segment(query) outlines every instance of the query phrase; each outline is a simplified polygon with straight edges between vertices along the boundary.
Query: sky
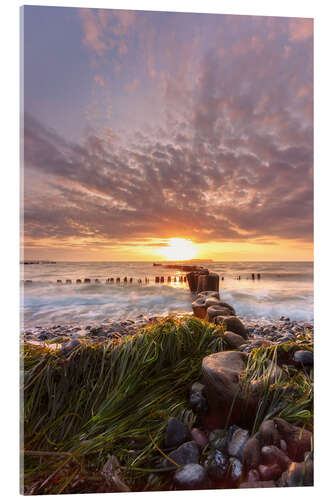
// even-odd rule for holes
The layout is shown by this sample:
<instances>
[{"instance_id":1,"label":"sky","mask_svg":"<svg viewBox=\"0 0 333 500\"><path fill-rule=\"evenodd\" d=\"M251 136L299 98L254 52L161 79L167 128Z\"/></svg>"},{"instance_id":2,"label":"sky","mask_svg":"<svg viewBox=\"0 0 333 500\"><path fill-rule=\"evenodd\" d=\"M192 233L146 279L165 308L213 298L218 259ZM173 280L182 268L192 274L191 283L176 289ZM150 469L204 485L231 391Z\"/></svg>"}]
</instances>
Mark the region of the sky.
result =
<instances>
[{"instance_id":1,"label":"sky","mask_svg":"<svg viewBox=\"0 0 333 500\"><path fill-rule=\"evenodd\" d=\"M207 14L195 14L25 6L22 17L23 55L23 91L24 200L22 209L24 231L23 250L25 259L113 261L126 260L161 260L179 249L179 258L187 258L181 246L192 249L188 255L216 260L313 260L313 19Z\"/></svg>"}]
</instances>

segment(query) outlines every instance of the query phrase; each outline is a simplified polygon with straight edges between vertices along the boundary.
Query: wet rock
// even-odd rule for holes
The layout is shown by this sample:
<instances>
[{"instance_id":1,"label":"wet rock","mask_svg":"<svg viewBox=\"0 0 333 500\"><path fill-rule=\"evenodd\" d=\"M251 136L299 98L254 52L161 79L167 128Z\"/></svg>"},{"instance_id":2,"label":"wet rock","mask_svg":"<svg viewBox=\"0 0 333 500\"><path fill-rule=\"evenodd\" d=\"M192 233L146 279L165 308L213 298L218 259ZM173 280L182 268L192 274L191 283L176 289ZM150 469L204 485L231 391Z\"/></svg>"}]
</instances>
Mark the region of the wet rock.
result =
<instances>
[{"instance_id":1,"label":"wet rock","mask_svg":"<svg viewBox=\"0 0 333 500\"><path fill-rule=\"evenodd\" d=\"M311 450L313 446L313 436L311 432L307 430L293 425L280 418L273 418L274 422L281 437L286 442L288 455L291 460L298 462L303 461L306 452Z\"/></svg>"},{"instance_id":2,"label":"wet rock","mask_svg":"<svg viewBox=\"0 0 333 500\"><path fill-rule=\"evenodd\" d=\"M209 306L207 309L206 314L206 319L211 322L213 321L215 317L222 316L233 316L235 313L234 309L229 304L222 302L217 303L219 304Z\"/></svg>"},{"instance_id":3,"label":"wet rock","mask_svg":"<svg viewBox=\"0 0 333 500\"><path fill-rule=\"evenodd\" d=\"M187 428L184 424L174 417L170 417L168 421L166 429L165 442L165 448L175 448L179 446L189 439L189 433Z\"/></svg>"},{"instance_id":4,"label":"wet rock","mask_svg":"<svg viewBox=\"0 0 333 500\"><path fill-rule=\"evenodd\" d=\"M245 339L249 338L248 337L248 334L246 329L244 325L240 319L238 317L229 315L217 315L214 320L214 323L223 325L227 331L230 331L239 335Z\"/></svg>"},{"instance_id":5,"label":"wet rock","mask_svg":"<svg viewBox=\"0 0 333 500\"><path fill-rule=\"evenodd\" d=\"M194 392L201 392L203 391L205 386L202 383L198 382L194 382L191 386L191 390L192 394Z\"/></svg>"},{"instance_id":6,"label":"wet rock","mask_svg":"<svg viewBox=\"0 0 333 500\"><path fill-rule=\"evenodd\" d=\"M209 442L212 448L221 451L225 451L227 450L228 440L228 436L226 431L221 429L216 429L209 433Z\"/></svg>"},{"instance_id":7,"label":"wet rock","mask_svg":"<svg viewBox=\"0 0 333 500\"><path fill-rule=\"evenodd\" d=\"M179 468L174 475L173 479L176 489L182 490L205 489L209 487L210 485L208 474L206 470L201 465L197 464L189 464Z\"/></svg>"},{"instance_id":8,"label":"wet rock","mask_svg":"<svg viewBox=\"0 0 333 500\"><path fill-rule=\"evenodd\" d=\"M237 349L242 345L246 343L246 342L243 337L237 334L232 332L226 331L224 334L223 339L225 340L229 347L231 347L233 349Z\"/></svg>"},{"instance_id":9,"label":"wet rock","mask_svg":"<svg viewBox=\"0 0 333 500\"><path fill-rule=\"evenodd\" d=\"M191 431L191 436L193 440L197 443L200 448L204 448L209 442L209 441L205 433L199 429L197 428L192 428Z\"/></svg>"},{"instance_id":10,"label":"wet rock","mask_svg":"<svg viewBox=\"0 0 333 500\"><path fill-rule=\"evenodd\" d=\"M229 438L227 449L230 456L236 457L242 461L243 450L246 443L249 439L249 432L246 430L235 426L230 439Z\"/></svg>"},{"instance_id":11,"label":"wet rock","mask_svg":"<svg viewBox=\"0 0 333 500\"><path fill-rule=\"evenodd\" d=\"M261 445L260 440L259 433L257 433L247 441L244 447L242 456L242 460L245 466L249 469L256 469L260 463L261 459Z\"/></svg>"},{"instance_id":12,"label":"wet rock","mask_svg":"<svg viewBox=\"0 0 333 500\"><path fill-rule=\"evenodd\" d=\"M271 488L276 487L276 485L274 481L255 481L251 482L244 482L240 484L239 488Z\"/></svg>"},{"instance_id":13,"label":"wet rock","mask_svg":"<svg viewBox=\"0 0 333 500\"><path fill-rule=\"evenodd\" d=\"M206 316L206 307L205 305L206 301L206 297L197 297L195 301L192 302L192 306L193 314L197 317L201 319L204 319Z\"/></svg>"},{"instance_id":14,"label":"wet rock","mask_svg":"<svg viewBox=\"0 0 333 500\"><path fill-rule=\"evenodd\" d=\"M238 483L241 479L243 472L243 466L240 460L236 458L232 457L229 460L228 473L230 480L235 483Z\"/></svg>"},{"instance_id":15,"label":"wet rock","mask_svg":"<svg viewBox=\"0 0 333 500\"><path fill-rule=\"evenodd\" d=\"M264 446L261 450L261 455L263 464L267 465L278 464L282 471L286 470L289 466L291 462L290 458L280 449L273 445L268 446Z\"/></svg>"},{"instance_id":16,"label":"wet rock","mask_svg":"<svg viewBox=\"0 0 333 500\"><path fill-rule=\"evenodd\" d=\"M293 358L296 365L296 366L300 367L305 366L313 366L313 361L314 357L312 352L307 350L299 350L301 351L296 351L294 354L294 358Z\"/></svg>"},{"instance_id":17,"label":"wet rock","mask_svg":"<svg viewBox=\"0 0 333 500\"><path fill-rule=\"evenodd\" d=\"M313 459L308 459L302 462L292 462L289 467L282 475L278 482L279 486L287 487L308 486L313 486Z\"/></svg>"},{"instance_id":18,"label":"wet rock","mask_svg":"<svg viewBox=\"0 0 333 500\"><path fill-rule=\"evenodd\" d=\"M264 481L274 480L279 478L281 476L282 472L282 471L279 465L275 463L276 464L266 465L260 464L258 467L259 475L260 473L260 478Z\"/></svg>"},{"instance_id":19,"label":"wet rock","mask_svg":"<svg viewBox=\"0 0 333 500\"><path fill-rule=\"evenodd\" d=\"M48 339L48 335L47 334L43 332L44 333L39 334L38 337L39 340L44 341Z\"/></svg>"},{"instance_id":20,"label":"wet rock","mask_svg":"<svg viewBox=\"0 0 333 500\"><path fill-rule=\"evenodd\" d=\"M180 446L175 450L169 453L168 456L171 460L165 459L164 462L164 466L167 467L172 466L174 461L178 465L194 464L199 462L200 455L199 452L199 447L195 441L190 441L185 443Z\"/></svg>"},{"instance_id":21,"label":"wet rock","mask_svg":"<svg viewBox=\"0 0 333 500\"><path fill-rule=\"evenodd\" d=\"M97 328L93 328L90 330L90 334L93 336L99 336L104 335L104 331L103 327L95 327Z\"/></svg>"},{"instance_id":22,"label":"wet rock","mask_svg":"<svg viewBox=\"0 0 333 500\"><path fill-rule=\"evenodd\" d=\"M236 351L228 351L226 352L219 352L205 357L202 362L202 369L203 381L205 385L205 390L208 400L209 406L213 408L221 404L226 405L232 404L239 391L238 383L241 372L245 369L247 357L246 354Z\"/></svg>"},{"instance_id":23,"label":"wet rock","mask_svg":"<svg viewBox=\"0 0 333 500\"><path fill-rule=\"evenodd\" d=\"M258 434L260 442L262 446L268 445L272 445L279 446L281 436L277 427L274 421L275 420L266 420L260 426Z\"/></svg>"},{"instance_id":24,"label":"wet rock","mask_svg":"<svg viewBox=\"0 0 333 500\"><path fill-rule=\"evenodd\" d=\"M227 457L223 455L221 451L215 449L208 454L206 459L204 463L204 467L205 467L210 477L216 480L220 480L224 478L228 470L229 465L229 461Z\"/></svg>"}]
</instances>

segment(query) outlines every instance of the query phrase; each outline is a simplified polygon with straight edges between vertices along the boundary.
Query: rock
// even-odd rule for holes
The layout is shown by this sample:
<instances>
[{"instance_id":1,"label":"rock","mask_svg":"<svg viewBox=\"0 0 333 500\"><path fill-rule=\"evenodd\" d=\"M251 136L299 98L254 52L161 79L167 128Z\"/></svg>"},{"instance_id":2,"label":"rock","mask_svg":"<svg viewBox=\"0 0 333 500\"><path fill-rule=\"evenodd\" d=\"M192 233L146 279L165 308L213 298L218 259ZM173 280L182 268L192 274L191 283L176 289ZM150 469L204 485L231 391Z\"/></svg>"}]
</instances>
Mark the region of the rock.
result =
<instances>
[{"instance_id":1,"label":"rock","mask_svg":"<svg viewBox=\"0 0 333 500\"><path fill-rule=\"evenodd\" d=\"M42 341L44 341L48 339L48 335L46 333L42 333L38 335L38 339Z\"/></svg>"},{"instance_id":2,"label":"rock","mask_svg":"<svg viewBox=\"0 0 333 500\"><path fill-rule=\"evenodd\" d=\"M208 400L209 406L212 408L221 404L226 405L231 405L239 392L239 378L241 373L246 367L247 354L236 351L223 352L215 353L205 357L202 362L202 369L203 381L205 385L205 390Z\"/></svg>"},{"instance_id":3,"label":"rock","mask_svg":"<svg viewBox=\"0 0 333 500\"><path fill-rule=\"evenodd\" d=\"M206 459L204 463L204 467L205 467L210 477L214 479L219 480L223 479L225 476L229 466L229 462L228 458L224 455L219 450L215 449L208 454Z\"/></svg>"},{"instance_id":4,"label":"rock","mask_svg":"<svg viewBox=\"0 0 333 500\"><path fill-rule=\"evenodd\" d=\"M247 441L244 447L242 457L243 464L249 469L256 469L260 463L261 459L261 444L259 438L259 433L257 433Z\"/></svg>"},{"instance_id":5,"label":"rock","mask_svg":"<svg viewBox=\"0 0 333 500\"><path fill-rule=\"evenodd\" d=\"M244 339L244 338L237 334L232 332L226 331L224 334L223 339L227 342L228 346L229 346L234 349L238 349L241 345L245 344L246 342Z\"/></svg>"},{"instance_id":6,"label":"rock","mask_svg":"<svg viewBox=\"0 0 333 500\"><path fill-rule=\"evenodd\" d=\"M172 460L164 459L164 466L167 467L172 466L174 461L178 465L194 464L199 462L200 455L198 446L195 441L190 441L185 443L180 446L175 450L168 454L168 457Z\"/></svg>"},{"instance_id":7,"label":"rock","mask_svg":"<svg viewBox=\"0 0 333 500\"><path fill-rule=\"evenodd\" d=\"M296 351L294 354L294 358L293 358L296 365L300 367L305 366L313 366L313 354L311 351L305 350L299 350L301 351Z\"/></svg>"},{"instance_id":8,"label":"rock","mask_svg":"<svg viewBox=\"0 0 333 500\"><path fill-rule=\"evenodd\" d=\"M289 469L284 472L279 480L278 485L285 487L309 486L313 486L313 462L312 458L300 463L294 462L290 463Z\"/></svg>"},{"instance_id":9,"label":"rock","mask_svg":"<svg viewBox=\"0 0 333 500\"><path fill-rule=\"evenodd\" d=\"M81 344L81 343L79 340L76 339L72 340L71 340L61 345L60 351L62 354L66 354L70 352Z\"/></svg>"},{"instance_id":10,"label":"rock","mask_svg":"<svg viewBox=\"0 0 333 500\"><path fill-rule=\"evenodd\" d=\"M264 446L261 450L261 455L263 464L267 465L278 464L282 471L286 470L289 466L291 462L290 458L280 449L273 445L268 446Z\"/></svg>"},{"instance_id":11,"label":"rock","mask_svg":"<svg viewBox=\"0 0 333 500\"><path fill-rule=\"evenodd\" d=\"M244 482L240 484L239 488L269 488L276 487L276 485L274 481L255 481L251 482Z\"/></svg>"},{"instance_id":12,"label":"rock","mask_svg":"<svg viewBox=\"0 0 333 500\"><path fill-rule=\"evenodd\" d=\"M173 479L176 489L181 490L206 489L211 485L210 484L207 472L201 465L197 464L188 464L181 467L175 472Z\"/></svg>"},{"instance_id":13,"label":"rock","mask_svg":"<svg viewBox=\"0 0 333 500\"><path fill-rule=\"evenodd\" d=\"M242 476L243 472L243 466L240 460L236 459L238 458L230 457L229 462L228 472L230 480L235 483L239 482Z\"/></svg>"},{"instance_id":14,"label":"rock","mask_svg":"<svg viewBox=\"0 0 333 500\"><path fill-rule=\"evenodd\" d=\"M264 481L274 480L279 478L281 476L282 472L282 471L279 465L275 463L276 464L266 465L261 464L258 466L258 470L260 474L261 479Z\"/></svg>"},{"instance_id":15,"label":"rock","mask_svg":"<svg viewBox=\"0 0 333 500\"><path fill-rule=\"evenodd\" d=\"M286 441L288 455L292 461L300 462L304 460L305 454L307 451L311 451L313 444L313 436L311 432L307 430L293 425L280 418L273 418L274 422L282 439Z\"/></svg>"},{"instance_id":16,"label":"rock","mask_svg":"<svg viewBox=\"0 0 333 500\"><path fill-rule=\"evenodd\" d=\"M223 315L216 315L214 321L214 323L223 325L227 331L230 331L239 335L245 339L249 338L248 337L247 331L241 320L235 316L227 315L229 316ZM207 311L211 308L208 308L207 310Z\"/></svg>"},{"instance_id":17,"label":"rock","mask_svg":"<svg viewBox=\"0 0 333 500\"><path fill-rule=\"evenodd\" d=\"M232 306L224 302L220 301L218 304L212 305L208 307L207 306L206 317L207 320L212 322L216 316L233 316L235 315L235 311Z\"/></svg>"},{"instance_id":18,"label":"rock","mask_svg":"<svg viewBox=\"0 0 333 500\"><path fill-rule=\"evenodd\" d=\"M208 403L206 398L200 391L191 393L189 400L189 404L190 408L197 414L200 415L204 414L208 412Z\"/></svg>"},{"instance_id":19,"label":"rock","mask_svg":"<svg viewBox=\"0 0 333 500\"><path fill-rule=\"evenodd\" d=\"M93 328L90 330L90 334L93 336L99 336L104 335L104 331L103 327L95 327L97 328Z\"/></svg>"},{"instance_id":20,"label":"rock","mask_svg":"<svg viewBox=\"0 0 333 500\"><path fill-rule=\"evenodd\" d=\"M166 429L165 442L165 446L168 450L168 448L175 448L179 446L189 439L189 433L187 427L177 419L174 417L170 417L168 421Z\"/></svg>"},{"instance_id":21,"label":"rock","mask_svg":"<svg viewBox=\"0 0 333 500\"><path fill-rule=\"evenodd\" d=\"M228 440L227 431L220 429L216 429L209 433L209 442L212 448L221 451L226 451L227 449Z\"/></svg>"},{"instance_id":22,"label":"rock","mask_svg":"<svg viewBox=\"0 0 333 500\"><path fill-rule=\"evenodd\" d=\"M197 297L195 301L192 302L192 306L193 314L197 317L201 319L204 319L206 316L206 307L205 305L206 301L206 297L199 297L201 296Z\"/></svg>"},{"instance_id":23,"label":"rock","mask_svg":"<svg viewBox=\"0 0 333 500\"><path fill-rule=\"evenodd\" d=\"M228 442L228 454L231 456L236 457L241 460L242 458L244 446L249 439L249 433L248 431L235 426L235 428L229 441Z\"/></svg>"},{"instance_id":24,"label":"rock","mask_svg":"<svg viewBox=\"0 0 333 500\"><path fill-rule=\"evenodd\" d=\"M259 438L261 445L261 446L270 445L274 445L278 447L280 442L281 436L277 427L274 421L275 420L265 420L261 425L258 432Z\"/></svg>"},{"instance_id":25,"label":"rock","mask_svg":"<svg viewBox=\"0 0 333 500\"><path fill-rule=\"evenodd\" d=\"M191 436L193 440L197 443L200 448L204 448L209 442L209 441L205 433L197 428L192 428L191 432Z\"/></svg>"},{"instance_id":26,"label":"rock","mask_svg":"<svg viewBox=\"0 0 333 500\"><path fill-rule=\"evenodd\" d=\"M192 394L194 392L201 392L203 391L205 386L202 383L198 382L194 382L191 386L191 390Z\"/></svg>"}]
</instances>

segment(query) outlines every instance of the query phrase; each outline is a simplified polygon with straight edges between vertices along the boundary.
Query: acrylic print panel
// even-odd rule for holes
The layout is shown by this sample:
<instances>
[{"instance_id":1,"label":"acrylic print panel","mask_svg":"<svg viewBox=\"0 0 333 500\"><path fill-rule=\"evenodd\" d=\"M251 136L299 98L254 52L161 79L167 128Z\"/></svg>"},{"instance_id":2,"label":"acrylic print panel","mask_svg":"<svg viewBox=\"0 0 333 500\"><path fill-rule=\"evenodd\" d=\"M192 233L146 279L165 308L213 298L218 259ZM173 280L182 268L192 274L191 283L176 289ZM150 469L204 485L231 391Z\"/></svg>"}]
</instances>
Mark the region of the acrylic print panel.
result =
<instances>
[{"instance_id":1,"label":"acrylic print panel","mask_svg":"<svg viewBox=\"0 0 333 500\"><path fill-rule=\"evenodd\" d=\"M22 490L26 495L305 486L313 485L313 182L313 19L27 6L22 11L24 113L22 141L24 148L24 238L22 242L22 427Z\"/></svg>"}]
</instances>

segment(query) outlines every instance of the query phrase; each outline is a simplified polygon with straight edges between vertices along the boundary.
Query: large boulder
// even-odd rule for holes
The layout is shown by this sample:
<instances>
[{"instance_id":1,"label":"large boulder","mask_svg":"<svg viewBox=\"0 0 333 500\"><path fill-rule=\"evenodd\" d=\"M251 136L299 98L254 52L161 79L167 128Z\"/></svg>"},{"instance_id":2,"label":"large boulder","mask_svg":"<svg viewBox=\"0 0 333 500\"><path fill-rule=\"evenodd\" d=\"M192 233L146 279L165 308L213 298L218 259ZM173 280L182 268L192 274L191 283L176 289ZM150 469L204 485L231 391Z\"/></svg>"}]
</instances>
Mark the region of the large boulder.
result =
<instances>
[{"instance_id":1,"label":"large boulder","mask_svg":"<svg viewBox=\"0 0 333 500\"><path fill-rule=\"evenodd\" d=\"M205 385L205 389L208 400L209 406L213 408L221 405L226 406L233 404L239 393L239 378L246 366L247 354L235 351L228 351L212 354L205 357L202 362L202 369L203 381Z\"/></svg>"},{"instance_id":2,"label":"large boulder","mask_svg":"<svg viewBox=\"0 0 333 500\"><path fill-rule=\"evenodd\" d=\"M223 326L224 326L227 331L230 331L239 335L245 339L249 338L248 337L248 333L247 330L241 320L237 317L229 314L229 315L223 314L225 315L216 315L214 318L214 322ZM212 308L208 308L207 311L208 314L208 310Z\"/></svg>"}]
</instances>

